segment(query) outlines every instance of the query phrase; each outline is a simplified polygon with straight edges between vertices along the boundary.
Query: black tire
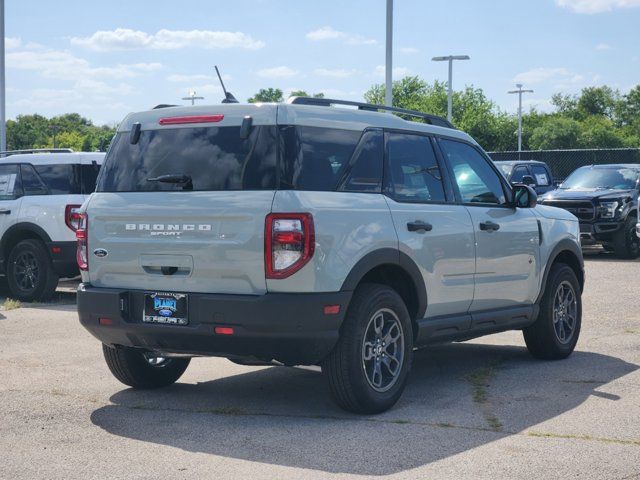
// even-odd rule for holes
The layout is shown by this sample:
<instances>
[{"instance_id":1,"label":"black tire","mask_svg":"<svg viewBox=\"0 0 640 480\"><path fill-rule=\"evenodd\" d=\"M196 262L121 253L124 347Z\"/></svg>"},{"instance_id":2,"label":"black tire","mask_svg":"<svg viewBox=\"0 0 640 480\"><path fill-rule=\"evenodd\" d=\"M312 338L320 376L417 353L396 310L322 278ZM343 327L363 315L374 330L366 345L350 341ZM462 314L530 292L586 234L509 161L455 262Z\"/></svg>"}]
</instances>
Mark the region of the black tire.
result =
<instances>
[{"instance_id":1,"label":"black tire","mask_svg":"<svg viewBox=\"0 0 640 480\"><path fill-rule=\"evenodd\" d=\"M136 389L152 389L164 387L175 383L185 371L190 362L190 358L167 358L157 365L150 363L143 350L127 347L110 347L103 344L103 351L105 360L112 374L122 383Z\"/></svg>"},{"instance_id":2,"label":"black tire","mask_svg":"<svg viewBox=\"0 0 640 480\"><path fill-rule=\"evenodd\" d=\"M551 360L567 358L573 351L579 338L582 311L580 286L575 273L570 267L562 263L557 263L552 266L548 276L544 294L540 306L540 311L536 322L523 330L525 342L529 352L534 358ZM564 308L559 305L564 302L555 303L559 297L561 285L564 292L571 290L574 301L568 302Z\"/></svg>"},{"instance_id":3,"label":"black tire","mask_svg":"<svg viewBox=\"0 0 640 480\"><path fill-rule=\"evenodd\" d=\"M28 239L18 242L11 250L8 258L6 275L9 288L13 297L26 302L51 300L57 287L59 278L53 268L52 262L43 242L36 239Z\"/></svg>"},{"instance_id":4,"label":"black tire","mask_svg":"<svg viewBox=\"0 0 640 480\"><path fill-rule=\"evenodd\" d=\"M407 309L401 297L392 289L383 285L365 284L358 287L355 291L341 330L340 339L333 350L321 365L332 395L337 404L345 410L361 414L373 414L382 412L392 407L399 399L404 389L413 359L413 334L411 322ZM387 339L382 350L381 343L377 343L382 337ZM379 335L376 326L382 321Z\"/></svg>"},{"instance_id":5,"label":"black tire","mask_svg":"<svg viewBox=\"0 0 640 480\"><path fill-rule=\"evenodd\" d=\"M629 216L621 230L616 235L613 245L614 251L617 257L623 259L634 259L640 256L640 239L636 233L636 225L637 219L633 216Z\"/></svg>"}]
</instances>

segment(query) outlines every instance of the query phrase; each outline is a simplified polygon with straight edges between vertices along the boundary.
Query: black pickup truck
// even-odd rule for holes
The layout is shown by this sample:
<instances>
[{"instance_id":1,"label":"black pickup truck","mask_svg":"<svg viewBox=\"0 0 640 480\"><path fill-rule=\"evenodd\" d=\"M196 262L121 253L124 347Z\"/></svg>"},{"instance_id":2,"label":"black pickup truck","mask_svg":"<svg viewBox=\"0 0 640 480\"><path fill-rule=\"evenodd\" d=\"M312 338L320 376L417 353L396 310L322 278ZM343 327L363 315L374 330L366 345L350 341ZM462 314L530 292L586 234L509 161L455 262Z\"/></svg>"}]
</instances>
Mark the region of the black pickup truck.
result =
<instances>
[{"instance_id":1,"label":"black pickup truck","mask_svg":"<svg viewBox=\"0 0 640 480\"><path fill-rule=\"evenodd\" d=\"M578 168L555 190L539 197L539 204L564 208L580 219L581 245L590 245L601 244L605 250L614 252L620 258L637 258L640 254L640 239L636 234L636 223L638 219L638 197L640 193L640 164L613 164L609 165L594 165Z\"/></svg>"}]
</instances>

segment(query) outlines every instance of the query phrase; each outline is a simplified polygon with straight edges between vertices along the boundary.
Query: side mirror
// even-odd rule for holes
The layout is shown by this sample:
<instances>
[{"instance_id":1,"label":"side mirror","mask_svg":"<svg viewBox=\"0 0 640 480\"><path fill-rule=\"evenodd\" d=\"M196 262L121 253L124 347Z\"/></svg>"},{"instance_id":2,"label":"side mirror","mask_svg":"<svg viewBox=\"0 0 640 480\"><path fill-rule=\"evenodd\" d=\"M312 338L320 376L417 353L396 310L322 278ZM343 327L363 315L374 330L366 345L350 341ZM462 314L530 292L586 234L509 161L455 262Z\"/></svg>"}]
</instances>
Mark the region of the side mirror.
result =
<instances>
[{"instance_id":1,"label":"side mirror","mask_svg":"<svg viewBox=\"0 0 640 480\"><path fill-rule=\"evenodd\" d=\"M528 185L520 184L515 184L513 190L514 206L520 208L535 208L537 204L537 194L533 188Z\"/></svg>"},{"instance_id":2,"label":"side mirror","mask_svg":"<svg viewBox=\"0 0 640 480\"><path fill-rule=\"evenodd\" d=\"M533 177L529 175L524 175L520 183L524 184L525 185L535 185L535 181Z\"/></svg>"}]
</instances>

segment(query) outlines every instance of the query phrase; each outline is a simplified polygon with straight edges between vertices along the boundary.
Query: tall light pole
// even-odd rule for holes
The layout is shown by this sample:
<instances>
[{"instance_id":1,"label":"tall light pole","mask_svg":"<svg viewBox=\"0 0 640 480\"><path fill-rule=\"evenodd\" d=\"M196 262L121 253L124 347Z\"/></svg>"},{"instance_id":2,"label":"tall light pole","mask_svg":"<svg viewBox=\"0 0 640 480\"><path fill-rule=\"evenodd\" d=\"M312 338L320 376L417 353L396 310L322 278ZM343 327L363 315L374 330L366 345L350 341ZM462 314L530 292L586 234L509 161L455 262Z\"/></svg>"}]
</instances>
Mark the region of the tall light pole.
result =
<instances>
[{"instance_id":1,"label":"tall light pole","mask_svg":"<svg viewBox=\"0 0 640 480\"><path fill-rule=\"evenodd\" d=\"M447 118L450 123L452 120L452 95L453 91L452 86L452 65L454 60L468 60L471 58L467 55L451 55L447 56L441 56L433 57L431 61L448 61L448 93L447 114Z\"/></svg>"},{"instance_id":2,"label":"tall light pole","mask_svg":"<svg viewBox=\"0 0 640 480\"><path fill-rule=\"evenodd\" d=\"M392 106L393 97L392 90L392 46L393 24L393 0L387 0L386 5L386 54L385 77L385 106Z\"/></svg>"},{"instance_id":3,"label":"tall light pole","mask_svg":"<svg viewBox=\"0 0 640 480\"><path fill-rule=\"evenodd\" d=\"M522 89L523 84L516 84L517 90L508 91L509 94L518 94L519 99L518 106L518 152L521 152L522 148L522 93L533 93L533 90L527 89Z\"/></svg>"},{"instance_id":4,"label":"tall light pole","mask_svg":"<svg viewBox=\"0 0 640 480\"><path fill-rule=\"evenodd\" d=\"M6 91L5 80L5 4L4 0L0 0L0 151L6 151L6 126L5 95Z\"/></svg>"},{"instance_id":5,"label":"tall light pole","mask_svg":"<svg viewBox=\"0 0 640 480\"><path fill-rule=\"evenodd\" d=\"M190 100L192 106L195 105L195 100L205 99L201 96L196 96L196 92L192 90L192 91L189 92L188 96L184 97L182 97L182 100Z\"/></svg>"}]
</instances>

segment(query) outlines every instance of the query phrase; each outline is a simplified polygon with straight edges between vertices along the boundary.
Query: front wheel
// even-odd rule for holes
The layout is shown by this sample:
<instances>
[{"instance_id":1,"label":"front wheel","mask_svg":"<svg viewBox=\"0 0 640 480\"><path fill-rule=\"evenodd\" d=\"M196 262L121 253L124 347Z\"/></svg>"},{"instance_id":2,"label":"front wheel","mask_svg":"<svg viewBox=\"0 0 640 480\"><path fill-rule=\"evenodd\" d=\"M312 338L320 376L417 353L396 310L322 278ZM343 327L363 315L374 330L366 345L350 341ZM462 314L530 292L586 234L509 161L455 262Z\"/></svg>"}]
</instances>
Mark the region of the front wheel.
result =
<instances>
[{"instance_id":1,"label":"front wheel","mask_svg":"<svg viewBox=\"0 0 640 480\"><path fill-rule=\"evenodd\" d=\"M55 272L50 258L43 243L35 239L29 239L18 242L12 249L9 255L6 272L8 285L12 295L19 300L28 302L49 300L54 295L58 282L58 276Z\"/></svg>"},{"instance_id":2,"label":"front wheel","mask_svg":"<svg viewBox=\"0 0 640 480\"><path fill-rule=\"evenodd\" d=\"M103 351L105 360L112 374L121 382L136 389L151 389L163 387L173 384L180 378L190 363L190 358L167 358L158 356L140 349L125 347L114 348L103 344Z\"/></svg>"},{"instance_id":3,"label":"front wheel","mask_svg":"<svg viewBox=\"0 0 640 480\"><path fill-rule=\"evenodd\" d=\"M392 407L399 399L404 389L413 358L413 332L408 312L402 298L392 289L384 285L367 284L359 287L355 292L343 325L339 341L332 352L322 364L322 371L327 379L333 398L340 407L351 412L365 414L380 413Z\"/></svg>"},{"instance_id":4,"label":"front wheel","mask_svg":"<svg viewBox=\"0 0 640 480\"><path fill-rule=\"evenodd\" d=\"M572 353L577 343L581 327L581 317L582 311L580 286L574 270L565 264L559 263L552 266L548 276L544 294L540 306L540 311L536 322L523 330L525 342L530 353L535 358L552 360L565 358Z\"/></svg>"},{"instance_id":5,"label":"front wheel","mask_svg":"<svg viewBox=\"0 0 640 480\"><path fill-rule=\"evenodd\" d=\"M618 233L613 244L614 251L617 257L623 259L636 259L640 254L640 239L637 235L636 230L636 218L632 216L629 216L622 228Z\"/></svg>"}]
</instances>

